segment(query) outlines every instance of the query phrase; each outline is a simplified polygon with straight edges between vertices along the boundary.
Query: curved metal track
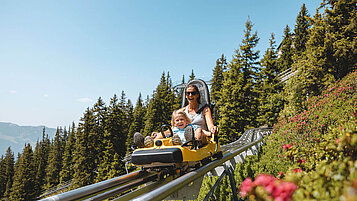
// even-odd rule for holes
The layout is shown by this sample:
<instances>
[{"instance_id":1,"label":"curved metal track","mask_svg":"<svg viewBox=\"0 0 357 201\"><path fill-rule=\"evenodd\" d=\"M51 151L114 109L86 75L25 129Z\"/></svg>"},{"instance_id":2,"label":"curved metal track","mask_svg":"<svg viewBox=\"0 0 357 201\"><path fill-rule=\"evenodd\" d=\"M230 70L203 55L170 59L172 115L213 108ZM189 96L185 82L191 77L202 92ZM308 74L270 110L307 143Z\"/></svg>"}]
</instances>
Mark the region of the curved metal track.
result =
<instances>
[{"instance_id":1,"label":"curved metal track","mask_svg":"<svg viewBox=\"0 0 357 201\"><path fill-rule=\"evenodd\" d=\"M237 163L242 162L247 155L257 154L259 149L263 142L264 136L271 134L271 129L257 128L259 129L249 129L235 142L222 146L221 148L224 154L223 158L211 162L203 166L196 170L189 172L184 175L177 178L174 176L169 176L164 173L151 173L144 171L137 171L122 176L97 183L57 195L42 199L40 201L58 201L81 200L91 201L107 199L111 197L121 195L121 196L113 199L117 201L128 200L142 201L153 200L162 200L183 188L189 186L196 180L206 175L210 176L213 175L222 177L228 175L231 181L231 186L235 186L233 178L233 171ZM216 183L208 194L205 199L206 201L217 185ZM236 192L235 187L231 191ZM237 200L236 196L233 200Z\"/></svg>"}]
</instances>

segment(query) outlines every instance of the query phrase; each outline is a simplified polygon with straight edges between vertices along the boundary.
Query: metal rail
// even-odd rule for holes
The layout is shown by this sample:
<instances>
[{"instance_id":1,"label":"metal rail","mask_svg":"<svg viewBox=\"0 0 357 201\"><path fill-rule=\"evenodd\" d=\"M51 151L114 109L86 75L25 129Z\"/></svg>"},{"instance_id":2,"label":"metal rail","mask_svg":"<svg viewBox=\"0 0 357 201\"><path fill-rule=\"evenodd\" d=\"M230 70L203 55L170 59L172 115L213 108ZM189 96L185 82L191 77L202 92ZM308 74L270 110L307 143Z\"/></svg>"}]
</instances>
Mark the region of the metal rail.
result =
<instances>
[{"instance_id":1,"label":"metal rail","mask_svg":"<svg viewBox=\"0 0 357 201\"><path fill-rule=\"evenodd\" d=\"M233 177L233 173L235 166L237 157L244 159L238 159L238 161L243 161L248 152L251 151L251 154L256 154L258 145L261 145L263 140L263 136L270 133L271 129L249 129L236 141L221 147L224 154L223 158L219 159L207 164L196 170L188 173L176 179L172 176L168 177L163 180L159 180L159 173L155 174L144 171L138 171L87 186L47 198L42 199L41 201L66 201L79 199L88 201L91 200L102 200L121 194L123 195L113 200L120 201L129 200L133 199L137 201L144 200L163 200L173 193L186 186L197 179L201 178L207 173L212 172L216 172L216 175L221 175L218 180L204 200L207 200L217 186L220 180L226 175L230 177L232 191L234 195L233 200L238 200L235 182ZM146 185L135 190L134 190L137 186L144 184ZM130 192L126 192L129 190L133 190Z\"/></svg>"},{"instance_id":2,"label":"metal rail","mask_svg":"<svg viewBox=\"0 0 357 201\"><path fill-rule=\"evenodd\" d=\"M123 185L128 182L133 182L131 181L139 179L151 178L152 181L156 175L152 173L149 173L145 171L135 171L137 172L130 173L122 176L107 180L101 182L86 186L70 191L57 195L42 199L39 201L68 201L77 199L104 191L115 187L121 185ZM142 183L138 183L139 186Z\"/></svg>"}]
</instances>

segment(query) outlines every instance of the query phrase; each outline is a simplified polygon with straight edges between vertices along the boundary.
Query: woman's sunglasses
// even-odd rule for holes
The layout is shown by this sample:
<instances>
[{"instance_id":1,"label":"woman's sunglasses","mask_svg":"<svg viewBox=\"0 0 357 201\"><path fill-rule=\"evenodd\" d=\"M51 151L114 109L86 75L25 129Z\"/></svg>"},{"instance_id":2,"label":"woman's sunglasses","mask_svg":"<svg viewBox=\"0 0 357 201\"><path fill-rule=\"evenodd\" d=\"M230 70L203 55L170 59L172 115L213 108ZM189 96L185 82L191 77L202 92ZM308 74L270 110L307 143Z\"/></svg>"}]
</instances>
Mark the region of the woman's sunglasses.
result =
<instances>
[{"instance_id":1,"label":"woman's sunglasses","mask_svg":"<svg viewBox=\"0 0 357 201\"><path fill-rule=\"evenodd\" d=\"M197 91L192 91L194 92L185 92L187 96L188 95L192 95L193 96L197 94Z\"/></svg>"}]
</instances>

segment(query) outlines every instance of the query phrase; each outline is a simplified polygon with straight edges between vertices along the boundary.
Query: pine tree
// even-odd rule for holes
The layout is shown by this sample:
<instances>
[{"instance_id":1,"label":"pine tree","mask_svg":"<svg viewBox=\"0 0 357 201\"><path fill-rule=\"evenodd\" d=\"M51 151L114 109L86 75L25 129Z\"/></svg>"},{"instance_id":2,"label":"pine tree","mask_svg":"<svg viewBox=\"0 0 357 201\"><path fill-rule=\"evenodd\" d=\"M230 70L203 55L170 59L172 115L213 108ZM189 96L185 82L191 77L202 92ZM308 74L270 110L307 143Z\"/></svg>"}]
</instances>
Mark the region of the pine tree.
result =
<instances>
[{"instance_id":1,"label":"pine tree","mask_svg":"<svg viewBox=\"0 0 357 201\"><path fill-rule=\"evenodd\" d=\"M62 183L67 182L67 181L72 179L74 172L73 166L74 166L73 156L75 147L76 135L76 131L74 121L72 124L72 128L68 129L70 130L69 133L68 138L64 151L62 158L62 168L60 172L60 183Z\"/></svg>"},{"instance_id":2,"label":"pine tree","mask_svg":"<svg viewBox=\"0 0 357 201\"><path fill-rule=\"evenodd\" d=\"M135 132L142 132L144 128L144 117L146 112L143 101L142 101L141 97L141 93L140 93L134 110L133 115L133 121L132 121L130 126L126 143L127 151L130 152L131 150L131 146L133 143L133 136Z\"/></svg>"},{"instance_id":3,"label":"pine tree","mask_svg":"<svg viewBox=\"0 0 357 201\"><path fill-rule=\"evenodd\" d=\"M59 184L59 174L61 170L62 164L62 156L63 152L61 143L62 141L62 136L63 132L62 128L57 128L55 138L51 145L47 163L46 172L46 189L52 188L53 187Z\"/></svg>"},{"instance_id":4,"label":"pine tree","mask_svg":"<svg viewBox=\"0 0 357 201\"><path fill-rule=\"evenodd\" d=\"M15 164L15 171L14 176L13 183L10 194L10 200L23 201L28 201L35 200L36 197L35 192L34 185L35 187L35 168L33 160L33 152L31 147L30 144L26 144L22 154L21 155L18 159L18 162L16 166Z\"/></svg>"},{"instance_id":5,"label":"pine tree","mask_svg":"<svg viewBox=\"0 0 357 201\"><path fill-rule=\"evenodd\" d=\"M35 187L34 185L35 194L36 196L40 195L43 189L42 187L47 187L43 184L45 184L45 178L46 174L45 171L45 167L43 170L41 167L41 171L42 169L44 173L42 178L40 178L39 173L41 172L39 167L41 166L41 152L40 154L41 146L41 141L39 141L37 140L34 152L34 158L35 176ZM47 165L47 161L46 159L46 163ZM36 179L38 178L39 180ZM42 186L43 185L45 186Z\"/></svg>"},{"instance_id":6,"label":"pine tree","mask_svg":"<svg viewBox=\"0 0 357 201\"><path fill-rule=\"evenodd\" d=\"M0 198L3 197L9 197L11 187L13 182L14 170L14 165L15 163L14 158L14 154L11 149L11 147L8 147L4 158L2 158L0 163L1 169L1 173L0 178L1 179L0 186Z\"/></svg>"},{"instance_id":7,"label":"pine tree","mask_svg":"<svg viewBox=\"0 0 357 201\"><path fill-rule=\"evenodd\" d=\"M194 72L192 68L191 76L190 74L189 79L189 81L196 79L195 78Z\"/></svg>"},{"instance_id":8,"label":"pine tree","mask_svg":"<svg viewBox=\"0 0 357 201\"><path fill-rule=\"evenodd\" d=\"M0 162L0 198L2 198L6 188L6 179L5 166L4 157L5 156L1 155Z\"/></svg>"},{"instance_id":9,"label":"pine tree","mask_svg":"<svg viewBox=\"0 0 357 201\"><path fill-rule=\"evenodd\" d=\"M263 58L261 61L262 70L260 74L261 79L257 88L259 95L259 114L258 121L259 125L267 125L271 128L276 121L279 115L280 110L282 110L284 105L280 93L282 90L282 85L277 77L281 71L280 67L277 60L277 54L274 34L272 33L271 35L269 48L267 49Z\"/></svg>"},{"instance_id":10,"label":"pine tree","mask_svg":"<svg viewBox=\"0 0 357 201\"><path fill-rule=\"evenodd\" d=\"M325 41L326 53L326 67L330 74L331 72L335 79L341 79L349 73L357 69L357 50L356 46L357 42L357 5L355 0L336 0L334 1L329 1L325 6L325 12L324 19L326 30L326 37Z\"/></svg>"},{"instance_id":11,"label":"pine tree","mask_svg":"<svg viewBox=\"0 0 357 201\"><path fill-rule=\"evenodd\" d=\"M119 157L122 158L124 157L127 149L125 145L127 140L128 135L133 135L129 133L130 126L132 121L133 121L133 107L130 100L126 101L126 96L124 92L125 91L123 91L119 101L118 109L113 111L115 115L119 118L119 122L116 124L119 126L118 131L113 132L113 133L118 132L121 134L117 135L119 137L117 143L115 143L116 149L116 153L119 154Z\"/></svg>"},{"instance_id":12,"label":"pine tree","mask_svg":"<svg viewBox=\"0 0 357 201\"><path fill-rule=\"evenodd\" d=\"M96 165L96 160L98 160L96 154L97 148L95 147L96 135L94 132L95 122L96 124L95 118L91 109L87 108L79 124L77 132L77 136L75 145L74 162L75 162L74 167L74 173L72 182L73 184L71 188L75 188L85 186L93 183L96 177L95 171L97 166Z\"/></svg>"},{"instance_id":13,"label":"pine tree","mask_svg":"<svg viewBox=\"0 0 357 201\"><path fill-rule=\"evenodd\" d=\"M219 123L221 129L220 134L221 135L220 142L224 144L235 140L247 129L256 126L256 119L257 113L256 109L258 105L257 98L254 90L255 84L259 70L259 51L254 50L259 40L256 32L252 34L253 23L248 19L245 25L246 29L244 38L242 41L242 45L234 52L236 53L232 61L228 66L228 71L224 73L224 79L222 89L221 98L218 104L221 116Z\"/></svg>"},{"instance_id":14,"label":"pine tree","mask_svg":"<svg viewBox=\"0 0 357 201\"><path fill-rule=\"evenodd\" d=\"M98 182L116 177L124 173L124 167L123 162L119 159L119 155L115 152L114 147L113 141L109 138L111 138L111 134L110 133L106 131L105 134L105 140L102 142L106 145L104 153L101 159L101 162L98 168L98 173L96 178L96 182Z\"/></svg>"},{"instance_id":15,"label":"pine tree","mask_svg":"<svg viewBox=\"0 0 357 201\"><path fill-rule=\"evenodd\" d=\"M212 82L211 89L211 101L215 106L215 103L219 102L221 95L221 91L223 84L224 77L223 76L223 72L226 70L227 66L227 62L225 57L223 53L220 58L216 60L216 65L213 71L213 77L211 81ZM214 107L213 110L213 121L217 123L220 117L219 114L219 109L218 107Z\"/></svg>"},{"instance_id":16,"label":"pine tree","mask_svg":"<svg viewBox=\"0 0 357 201\"><path fill-rule=\"evenodd\" d=\"M292 60L293 55L292 38L292 34L290 33L290 29L288 24L284 30L284 34L283 39L279 47L279 57L278 62L282 72L283 71L290 69L293 63L293 58Z\"/></svg>"},{"instance_id":17,"label":"pine tree","mask_svg":"<svg viewBox=\"0 0 357 201\"><path fill-rule=\"evenodd\" d=\"M106 119L105 126L105 131L104 136L103 143L105 147L103 154L100 159L100 163L98 167L98 172L97 176L96 181L100 181L118 176L124 173L124 165L122 160L126 153L127 149L125 145L127 138L130 123L133 118L133 111L132 105L130 100L126 101L126 96L123 90L119 101L116 95L111 99L110 104L108 108L108 115Z\"/></svg>"},{"instance_id":18,"label":"pine tree","mask_svg":"<svg viewBox=\"0 0 357 201\"><path fill-rule=\"evenodd\" d=\"M310 37L310 33L311 21L307 10L304 3L297 17L294 31L293 42L293 54L294 52L293 60L293 64L291 65L291 69L294 74L287 82L284 88L284 97L286 104L283 115L289 115L290 111L302 111L302 102L306 100L307 96L309 93L307 88L305 84L307 79L310 79L310 77L308 78L304 75L309 67L305 66L306 57L309 53L309 49L307 44Z\"/></svg>"},{"instance_id":19,"label":"pine tree","mask_svg":"<svg viewBox=\"0 0 357 201\"><path fill-rule=\"evenodd\" d=\"M305 51L306 47L306 43L308 39L309 35L309 33L308 31L311 26L310 17L307 9L305 5L306 4L303 4L299 13L296 20L296 24L294 30L293 44L296 50L295 54L296 52L298 55L302 55L300 54Z\"/></svg>"},{"instance_id":20,"label":"pine tree","mask_svg":"<svg viewBox=\"0 0 357 201\"><path fill-rule=\"evenodd\" d=\"M306 109L301 103L310 97L318 95L332 83L337 79L339 79L356 68L357 52L353 46L357 43L356 12L356 4L351 1L330 1L330 6L323 4L326 8L325 13L321 14L318 11L313 18L313 27L309 30L310 36L306 44L306 50L293 65L293 68L296 69L296 74L288 82L285 88L286 98L288 102L284 115L290 115L289 111L296 111L300 112Z\"/></svg>"},{"instance_id":21,"label":"pine tree","mask_svg":"<svg viewBox=\"0 0 357 201\"><path fill-rule=\"evenodd\" d=\"M145 121L144 134L148 135L155 131L159 131L160 127L164 124L170 124L171 115L173 110L174 96L173 90L171 89L172 85L170 75L165 76L163 72L160 83L157 87L153 95L153 97L150 101L145 117Z\"/></svg>"},{"instance_id":22,"label":"pine tree","mask_svg":"<svg viewBox=\"0 0 357 201\"><path fill-rule=\"evenodd\" d=\"M93 137L93 141L91 141L93 147L95 151L94 153L96 157L94 161L93 160L94 166L98 166L100 162L100 158L101 158L105 149L105 145L103 143L105 130L106 128L106 124L108 113L108 109L105 104L101 97L100 96L95 104L94 103L93 110L93 115L95 119L95 123L93 125L93 129L91 133L92 137Z\"/></svg>"},{"instance_id":23,"label":"pine tree","mask_svg":"<svg viewBox=\"0 0 357 201\"><path fill-rule=\"evenodd\" d=\"M42 138L40 142L37 142L34 153L34 157L36 172L36 185L35 187L36 191L36 195L39 195L42 191L46 189L46 171L51 144L50 140L47 134L46 133L45 128L43 128L43 133Z\"/></svg>"}]
</instances>

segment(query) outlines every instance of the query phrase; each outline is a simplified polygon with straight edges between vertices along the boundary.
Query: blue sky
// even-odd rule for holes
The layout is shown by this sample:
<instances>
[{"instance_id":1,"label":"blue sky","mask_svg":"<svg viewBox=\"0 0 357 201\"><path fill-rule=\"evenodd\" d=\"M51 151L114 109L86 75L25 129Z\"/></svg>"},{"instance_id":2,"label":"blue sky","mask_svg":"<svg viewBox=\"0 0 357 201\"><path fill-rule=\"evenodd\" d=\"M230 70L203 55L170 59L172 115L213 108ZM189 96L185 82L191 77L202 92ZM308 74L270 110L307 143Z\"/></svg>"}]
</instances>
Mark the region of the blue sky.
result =
<instances>
[{"instance_id":1,"label":"blue sky","mask_svg":"<svg viewBox=\"0 0 357 201\"><path fill-rule=\"evenodd\" d=\"M107 104L114 94L120 95L122 90L135 105L139 92L144 97L153 93L163 72L169 72L175 85L180 83L184 74L187 79L193 69L197 78L209 80L216 61L223 53L230 62L234 51L240 46L243 36L245 23L249 16L260 39L257 49L261 51L261 58L268 46L270 34L275 33L277 44L281 42L283 31L286 25L293 29L297 15L304 2L310 14L314 15L320 1L312 0L307 1L301 0L253 0L249 1L237 0L166 0L96 1L92 0L60 1L27 1L5 0L0 2L0 121L33 126L44 125L49 127L68 126L74 121L76 125L87 107L92 107L100 96Z\"/></svg>"}]
</instances>

